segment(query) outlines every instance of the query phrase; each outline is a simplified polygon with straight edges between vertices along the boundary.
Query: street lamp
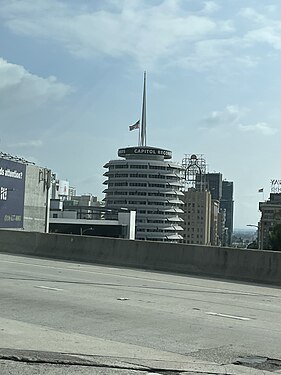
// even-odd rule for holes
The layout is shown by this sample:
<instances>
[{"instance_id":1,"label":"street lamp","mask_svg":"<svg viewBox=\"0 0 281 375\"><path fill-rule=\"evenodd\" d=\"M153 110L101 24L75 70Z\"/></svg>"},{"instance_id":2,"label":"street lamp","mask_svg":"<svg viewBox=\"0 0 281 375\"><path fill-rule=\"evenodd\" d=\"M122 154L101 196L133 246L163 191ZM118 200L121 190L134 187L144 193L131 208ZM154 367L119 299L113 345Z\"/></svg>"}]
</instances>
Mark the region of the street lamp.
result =
<instances>
[{"instance_id":1,"label":"street lamp","mask_svg":"<svg viewBox=\"0 0 281 375\"><path fill-rule=\"evenodd\" d=\"M93 231L95 229L91 227L89 228L85 228L87 229L82 230L82 228L80 228L80 234L81 236L85 234L86 232L90 230L91 231Z\"/></svg>"}]
</instances>

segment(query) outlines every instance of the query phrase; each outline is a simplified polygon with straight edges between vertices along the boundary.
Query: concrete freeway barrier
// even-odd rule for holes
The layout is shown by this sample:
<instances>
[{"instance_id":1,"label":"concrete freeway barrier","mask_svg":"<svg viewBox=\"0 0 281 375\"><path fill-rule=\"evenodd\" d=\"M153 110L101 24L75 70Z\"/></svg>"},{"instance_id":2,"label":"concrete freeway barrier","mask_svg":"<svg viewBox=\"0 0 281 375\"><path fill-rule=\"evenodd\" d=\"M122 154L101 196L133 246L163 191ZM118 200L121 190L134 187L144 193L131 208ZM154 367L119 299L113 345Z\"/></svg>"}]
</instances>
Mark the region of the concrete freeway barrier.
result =
<instances>
[{"instance_id":1,"label":"concrete freeway barrier","mask_svg":"<svg viewBox=\"0 0 281 375\"><path fill-rule=\"evenodd\" d=\"M0 252L83 262L130 267L170 272L191 274L265 283L281 285L281 252L214 247L208 246L150 242L146 241L135 241L122 239L80 236L19 231L0 230Z\"/></svg>"}]
</instances>

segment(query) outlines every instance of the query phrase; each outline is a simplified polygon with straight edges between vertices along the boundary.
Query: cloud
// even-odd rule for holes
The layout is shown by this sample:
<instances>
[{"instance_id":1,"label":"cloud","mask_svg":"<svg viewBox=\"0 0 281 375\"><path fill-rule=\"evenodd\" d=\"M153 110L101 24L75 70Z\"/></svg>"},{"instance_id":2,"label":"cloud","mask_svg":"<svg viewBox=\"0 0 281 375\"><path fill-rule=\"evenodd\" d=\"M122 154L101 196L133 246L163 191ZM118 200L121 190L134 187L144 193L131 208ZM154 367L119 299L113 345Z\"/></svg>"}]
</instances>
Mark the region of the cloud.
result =
<instances>
[{"instance_id":1,"label":"cloud","mask_svg":"<svg viewBox=\"0 0 281 375\"><path fill-rule=\"evenodd\" d=\"M262 43L266 44L277 50L281 50L281 23L279 19L277 20L272 17L272 13L275 8L276 13L276 7L268 6L264 8L264 14L259 13L255 9L251 8L245 8L240 11L240 15L245 18L251 21L255 24L257 24L260 26L256 28L253 28L245 33L243 40L247 43L253 44Z\"/></svg>"},{"instance_id":2,"label":"cloud","mask_svg":"<svg viewBox=\"0 0 281 375\"><path fill-rule=\"evenodd\" d=\"M216 72L218 73L218 67L220 68L219 72L220 79L223 77L223 72L228 70L233 75L238 68L252 68L256 66L259 60L258 57L244 53L246 52L241 53L241 49L244 42L242 38L233 37L217 39L209 39L196 42L193 49L188 55L178 59L177 63L178 65L186 68L190 68L199 72L209 70L214 67Z\"/></svg>"},{"instance_id":3,"label":"cloud","mask_svg":"<svg viewBox=\"0 0 281 375\"><path fill-rule=\"evenodd\" d=\"M56 78L54 77L43 78L28 72L23 66L10 63L0 57L0 107L2 111L4 111L21 107L26 109L28 107L33 108L49 101L59 101L71 92L71 88L63 83L58 82Z\"/></svg>"},{"instance_id":4,"label":"cloud","mask_svg":"<svg viewBox=\"0 0 281 375\"><path fill-rule=\"evenodd\" d=\"M246 18L251 21L259 23L266 23L267 21L265 15L261 14L254 9L249 7L245 8L242 8L239 13L242 17Z\"/></svg>"},{"instance_id":5,"label":"cloud","mask_svg":"<svg viewBox=\"0 0 281 375\"><path fill-rule=\"evenodd\" d=\"M224 22L220 24L202 12L192 13L185 10L177 0L165 0L155 4L145 1L110 1L100 9L88 8L91 6L80 3L71 6L69 3L52 0L42 0L34 5L34 0L23 0L19 1L4 1L1 11L5 26L15 33L36 38L45 38L53 40L61 44L73 55L80 58L94 58L105 55L116 58L127 57L134 59L141 66L152 66L161 59L173 60L177 56L184 53L184 46L203 39L214 33L218 32L222 29L230 28L230 23ZM217 6L213 1L206 1L204 9L209 12L214 11Z\"/></svg>"},{"instance_id":6,"label":"cloud","mask_svg":"<svg viewBox=\"0 0 281 375\"><path fill-rule=\"evenodd\" d=\"M224 110L220 111L212 111L209 116L205 117L201 122L205 129L220 131L229 129L236 130L244 132L249 132L261 134L266 136L270 136L275 134L279 131L265 122L258 122L255 124L243 124L243 118L250 110L246 108L241 108L237 106L232 105L228 105Z\"/></svg>"},{"instance_id":7,"label":"cloud","mask_svg":"<svg viewBox=\"0 0 281 375\"><path fill-rule=\"evenodd\" d=\"M203 123L206 127L211 128L217 127L220 126L228 126L236 124L238 122L245 111L241 109L236 106L231 105L227 105L224 111L212 111L211 114L203 119Z\"/></svg>"},{"instance_id":8,"label":"cloud","mask_svg":"<svg viewBox=\"0 0 281 375\"><path fill-rule=\"evenodd\" d=\"M274 49L279 50L281 49L281 25L280 23L280 28L277 29L269 26L254 30L253 30L249 32L245 35L245 40L249 42L260 43L265 43L273 47Z\"/></svg>"},{"instance_id":9,"label":"cloud","mask_svg":"<svg viewBox=\"0 0 281 375\"><path fill-rule=\"evenodd\" d=\"M258 123L251 125L247 125L239 124L239 129L244 132L256 132L266 136L274 135L275 134L278 132L278 129L272 127L268 124L265 122L258 122Z\"/></svg>"},{"instance_id":10,"label":"cloud","mask_svg":"<svg viewBox=\"0 0 281 375\"><path fill-rule=\"evenodd\" d=\"M184 67L191 68L198 71L206 70L211 66L220 64L229 54L229 49L224 47L233 43L233 40L224 39L220 40L213 40L209 39L209 40L198 41L194 46L193 50L188 55L183 57L178 60L178 64Z\"/></svg>"},{"instance_id":11,"label":"cloud","mask_svg":"<svg viewBox=\"0 0 281 375\"><path fill-rule=\"evenodd\" d=\"M257 52L249 47L259 42L264 42L276 49L280 49L281 39L278 22L271 19L273 10L270 6L264 7L265 15L250 7L241 9L238 15L250 21L242 31L235 23L237 19L231 14L230 20L226 17L227 13L216 1L206 1L198 0L198 11L190 10L184 1L176 0L160 0L152 2L148 0L110 0L101 3L84 1L74 2L59 0L24 0L18 1L2 0L0 16L3 20L3 24L12 32L22 36L42 39L60 44L72 55L79 59L102 59L109 56L115 59L130 59L135 62L143 69L152 70L161 66L167 66L171 65L199 71L221 68L231 71L238 69L255 67L258 61Z\"/></svg>"},{"instance_id":12,"label":"cloud","mask_svg":"<svg viewBox=\"0 0 281 375\"><path fill-rule=\"evenodd\" d=\"M220 8L220 7L216 2L212 1L205 1L204 4L204 6L201 12L204 13L210 14L211 13L217 12Z\"/></svg>"},{"instance_id":13,"label":"cloud","mask_svg":"<svg viewBox=\"0 0 281 375\"><path fill-rule=\"evenodd\" d=\"M278 9L276 5L271 5L273 4L265 6L266 11L269 13L273 13L273 14L277 12Z\"/></svg>"},{"instance_id":14,"label":"cloud","mask_svg":"<svg viewBox=\"0 0 281 375\"><path fill-rule=\"evenodd\" d=\"M19 142L7 145L9 146L7 147L19 148L23 148L38 147L42 147L43 145L43 144L42 140L31 140L29 141L23 142Z\"/></svg>"},{"instance_id":15,"label":"cloud","mask_svg":"<svg viewBox=\"0 0 281 375\"><path fill-rule=\"evenodd\" d=\"M228 33L232 33L236 31L236 29L232 20L223 20L218 22L219 29L221 32Z\"/></svg>"}]
</instances>

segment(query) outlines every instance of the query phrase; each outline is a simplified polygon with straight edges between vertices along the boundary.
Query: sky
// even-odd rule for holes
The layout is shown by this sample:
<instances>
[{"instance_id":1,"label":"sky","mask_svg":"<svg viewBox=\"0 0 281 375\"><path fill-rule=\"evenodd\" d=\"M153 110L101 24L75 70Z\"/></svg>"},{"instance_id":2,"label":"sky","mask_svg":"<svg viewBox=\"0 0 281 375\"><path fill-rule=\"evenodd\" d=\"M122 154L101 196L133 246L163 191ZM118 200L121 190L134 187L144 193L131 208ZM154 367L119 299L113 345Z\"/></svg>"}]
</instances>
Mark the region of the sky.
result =
<instances>
[{"instance_id":1,"label":"sky","mask_svg":"<svg viewBox=\"0 0 281 375\"><path fill-rule=\"evenodd\" d=\"M281 83L281 0L217 0L211 1L187 0L0 0L0 151L23 157L55 172L60 179L67 179L79 194L90 193L103 199L104 163L117 158L117 148L137 145L138 131L129 132L128 127L140 118L142 101L143 71L147 70L147 145L172 150L174 161L180 163L187 154L204 154L210 172L221 172L226 180L234 181L235 228L245 228L249 224L257 224L259 219L258 202L269 197L271 179L280 179ZM264 193L257 193L263 187Z\"/></svg>"}]
</instances>

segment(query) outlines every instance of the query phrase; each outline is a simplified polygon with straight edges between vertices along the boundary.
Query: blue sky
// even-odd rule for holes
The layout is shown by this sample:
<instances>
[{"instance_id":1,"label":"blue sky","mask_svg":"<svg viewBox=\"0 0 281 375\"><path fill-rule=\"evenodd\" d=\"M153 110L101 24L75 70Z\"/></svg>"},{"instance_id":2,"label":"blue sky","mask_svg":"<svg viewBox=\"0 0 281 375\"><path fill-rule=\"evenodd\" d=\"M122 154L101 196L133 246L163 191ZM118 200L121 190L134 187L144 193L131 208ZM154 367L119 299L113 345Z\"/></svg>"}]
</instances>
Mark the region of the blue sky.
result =
<instances>
[{"instance_id":1,"label":"blue sky","mask_svg":"<svg viewBox=\"0 0 281 375\"><path fill-rule=\"evenodd\" d=\"M173 150L173 161L180 162L185 154L196 153L205 155L210 171L221 171L225 179L235 181L235 227L243 228L248 224L256 224L259 218L258 203L263 197L256 191L264 187L264 198L269 196L271 179L280 179L280 156L281 80L280 70L281 44L281 4L279 0L218 0L212 1L190 0L81 0L77 1L39 0L0 0L0 150L24 157L53 170L62 179L66 179L82 193L90 192L103 199L103 165L109 160L117 157L117 148L137 144L137 131L129 132L127 127L139 119L141 111L143 71L147 69L147 144Z\"/></svg>"}]
</instances>

